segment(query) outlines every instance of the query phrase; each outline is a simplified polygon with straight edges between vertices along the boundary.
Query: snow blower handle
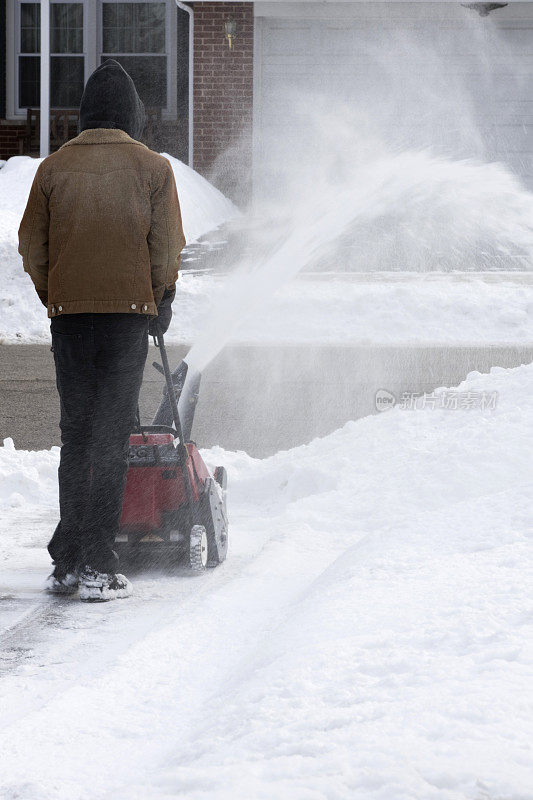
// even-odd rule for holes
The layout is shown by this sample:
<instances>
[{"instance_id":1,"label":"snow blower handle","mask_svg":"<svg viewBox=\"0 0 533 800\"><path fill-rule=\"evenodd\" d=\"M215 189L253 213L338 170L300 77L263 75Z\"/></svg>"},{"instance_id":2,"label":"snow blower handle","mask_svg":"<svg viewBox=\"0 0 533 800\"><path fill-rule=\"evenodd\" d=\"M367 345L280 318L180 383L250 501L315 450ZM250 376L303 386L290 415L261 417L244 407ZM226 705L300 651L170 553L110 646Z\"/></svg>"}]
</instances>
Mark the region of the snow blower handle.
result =
<instances>
[{"instance_id":1,"label":"snow blower handle","mask_svg":"<svg viewBox=\"0 0 533 800\"><path fill-rule=\"evenodd\" d=\"M197 505L194 501L193 490L188 465L189 454L184 437L179 414L175 391L165 346L163 334L156 318L154 325L156 332L154 339L155 346L159 348L168 391L169 399L176 432L178 437L177 451L181 466L186 493L189 518L191 528L197 524L202 524L198 516Z\"/></svg>"},{"instance_id":2,"label":"snow blower handle","mask_svg":"<svg viewBox=\"0 0 533 800\"><path fill-rule=\"evenodd\" d=\"M187 454L178 408L174 386L168 360L163 334L156 318L153 323L156 330L154 337L154 345L159 348L163 367L163 371L166 381L174 425L180 441L180 445L185 449L185 458Z\"/></svg>"}]
</instances>

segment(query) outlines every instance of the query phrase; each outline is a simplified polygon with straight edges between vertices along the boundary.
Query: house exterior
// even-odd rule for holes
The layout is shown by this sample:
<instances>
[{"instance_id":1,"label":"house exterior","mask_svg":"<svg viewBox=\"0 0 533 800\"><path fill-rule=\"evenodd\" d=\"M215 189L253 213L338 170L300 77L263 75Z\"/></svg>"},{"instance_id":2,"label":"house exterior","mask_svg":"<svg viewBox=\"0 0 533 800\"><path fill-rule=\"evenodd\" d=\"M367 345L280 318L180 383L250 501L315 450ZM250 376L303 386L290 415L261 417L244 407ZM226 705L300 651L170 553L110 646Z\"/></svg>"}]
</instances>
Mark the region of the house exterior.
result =
<instances>
[{"instance_id":1,"label":"house exterior","mask_svg":"<svg viewBox=\"0 0 533 800\"><path fill-rule=\"evenodd\" d=\"M161 151L167 151L185 161L189 160L189 14L172 0L123 1L89 0L58 2L52 0L50 8L51 41L50 102L52 109L75 109L79 104L84 83L91 72L107 57L116 58L130 72L152 117L150 145ZM194 129L193 162L196 169L207 175L216 159L244 131L242 141L251 140L253 89L253 2L197 2L189 4L194 13L194 33L192 47L194 54L193 87ZM40 3L23 0L0 0L0 158L5 159L27 150L24 140L28 108L39 109ZM224 24L231 19L236 24L236 34L230 50ZM225 179L221 176L223 187L231 194L235 184L230 169Z\"/></svg>"},{"instance_id":2,"label":"house exterior","mask_svg":"<svg viewBox=\"0 0 533 800\"><path fill-rule=\"evenodd\" d=\"M419 130L426 108L439 108L434 96L456 99L456 116L447 112L433 120L434 134L454 156L472 156L503 161L533 189L533 2L459 4L455 2L303 2L188 2L195 25L190 39L190 14L173 0L69 0L62 2L51 1L51 106L56 109L76 108L87 76L106 57L118 58L134 78L153 119L150 145L191 163L239 202L260 178L262 162L276 160L276 147L288 135L296 145L306 126L294 108L293 97L337 94L371 116L382 100L396 111L404 142L425 146ZM39 107L39 3L26 0L0 0L0 159L19 153L26 123L27 108ZM464 138L470 115L482 143L475 152ZM409 44L396 53L399 33ZM398 126L390 116L383 123L391 130ZM189 118L189 92L192 88L192 127ZM434 54L425 74L428 49ZM277 157L281 163L288 151L280 149Z\"/></svg>"}]
</instances>

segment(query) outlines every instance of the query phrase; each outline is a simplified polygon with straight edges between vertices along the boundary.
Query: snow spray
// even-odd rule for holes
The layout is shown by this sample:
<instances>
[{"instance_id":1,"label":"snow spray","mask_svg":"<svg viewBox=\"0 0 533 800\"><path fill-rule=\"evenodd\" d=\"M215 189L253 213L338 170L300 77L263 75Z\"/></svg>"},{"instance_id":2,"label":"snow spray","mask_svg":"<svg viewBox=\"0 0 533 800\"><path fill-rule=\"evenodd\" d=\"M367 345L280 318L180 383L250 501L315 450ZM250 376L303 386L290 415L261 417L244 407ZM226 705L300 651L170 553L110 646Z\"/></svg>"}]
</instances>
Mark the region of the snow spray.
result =
<instances>
[{"instance_id":1,"label":"snow spray","mask_svg":"<svg viewBox=\"0 0 533 800\"><path fill-rule=\"evenodd\" d=\"M469 255L471 264L482 245L485 256L490 252L498 265L504 260L509 270L520 266L530 268L533 263L533 196L520 187L519 182L501 166L447 161L422 153L405 153L380 157L354 171L347 181L320 185L319 190L291 214L291 230L269 255L258 254L254 262L245 261L230 275L216 302L216 307L187 356L188 367L201 372L229 340L241 322L260 307L264 308L279 288L312 263L321 265L326 271L334 268L331 258L332 248L348 230L358 229L361 242L356 257L366 264L364 239L375 224L387 220L398 229L394 247L384 237L375 243L389 269L393 268L391 255L411 248L413 261L420 258L426 249L441 256L441 263L447 259L458 264ZM413 228L413 220L432 207L433 227Z\"/></svg>"},{"instance_id":2,"label":"snow spray","mask_svg":"<svg viewBox=\"0 0 533 800\"><path fill-rule=\"evenodd\" d=\"M471 26L471 55L481 79L475 91L464 85L447 58L436 52L434 41L426 41L403 29L398 19L366 55L369 70L378 73L380 81L355 80L362 67L356 56L346 53L346 80L322 92L328 76L321 72L316 91L287 91L276 97L280 123L264 134L253 207L248 214L248 255L231 273L202 332L186 357L190 372L201 372L229 341L242 320L267 304L277 290L303 270L338 271L410 270L419 272L533 268L533 196L505 166L494 160L480 124L495 77L487 67L487 53L496 47L503 56L506 50L493 28L479 26L465 9L444 9L443 14L457 14L461 26ZM379 9L385 16L391 9Z\"/></svg>"}]
</instances>

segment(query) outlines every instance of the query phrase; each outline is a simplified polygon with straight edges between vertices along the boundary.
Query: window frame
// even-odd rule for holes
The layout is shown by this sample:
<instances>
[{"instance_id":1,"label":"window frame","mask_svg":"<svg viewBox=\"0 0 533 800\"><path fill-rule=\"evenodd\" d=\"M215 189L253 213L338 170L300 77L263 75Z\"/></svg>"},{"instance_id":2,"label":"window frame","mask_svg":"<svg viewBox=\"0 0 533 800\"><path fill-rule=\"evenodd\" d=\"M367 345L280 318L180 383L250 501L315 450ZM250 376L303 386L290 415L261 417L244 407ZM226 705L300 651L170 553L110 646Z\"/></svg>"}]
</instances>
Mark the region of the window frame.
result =
<instances>
[{"instance_id":1,"label":"window frame","mask_svg":"<svg viewBox=\"0 0 533 800\"><path fill-rule=\"evenodd\" d=\"M14 116L25 117L28 109L19 105L19 99L20 95L19 86L19 57L26 55L40 58L40 52L35 54L23 53L20 49L21 27L21 7L23 3L30 2L40 5L39 0L13 0L14 6L14 12L13 19L14 25L13 48L14 52L13 75L14 79L13 83L12 104ZM69 54L51 52L49 57L76 57L84 59L84 84L88 76L87 51L89 19L87 10L88 0L50 0L50 4L75 2L83 6L83 47L82 52Z\"/></svg>"},{"instance_id":2,"label":"window frame","mask_svg":"<svg viewBox=\"0 0 533 800\"><path fill-rule=\"evenodd\" d=\"M6 5L7 38L6 59L7 74L6 99L6 118L20 122L26 119L26 109L21 109L18 104L19 94L19 79L18 58L20 51L20 0L7 0ZM177 120L177 9L174 0L164 0L166 7L166 37L165 41L167 65L167 108L162 108L161 115L164 121L173 121ZM83 53L77 54L84 57L84 81L100 63L103 34L101 0L80 0L84 5ZM116 0L126 2L132 0Z\"/></svg>"},{"instance_id":3,"label":"window frame","mask_svg":"<svg viewBox=\"0 0 533 800\"><path fill-rule=\"evenodd\" d=\"M101 64L101 59L105 56L109 58L134 57L157 56L166 59L166 105L161 107L161 111L163 119L175 118L177 101L174 99L176 94L175 85L175 70L172 70L172 64L176 62L176 48L173 44L173 40L176 36L176 26L172 18L172 7L168 0L97 0L97 65ZM103 6L105 2L120 3L165 3L165 53L103 53Z\"/></svg>"}]
</instances>

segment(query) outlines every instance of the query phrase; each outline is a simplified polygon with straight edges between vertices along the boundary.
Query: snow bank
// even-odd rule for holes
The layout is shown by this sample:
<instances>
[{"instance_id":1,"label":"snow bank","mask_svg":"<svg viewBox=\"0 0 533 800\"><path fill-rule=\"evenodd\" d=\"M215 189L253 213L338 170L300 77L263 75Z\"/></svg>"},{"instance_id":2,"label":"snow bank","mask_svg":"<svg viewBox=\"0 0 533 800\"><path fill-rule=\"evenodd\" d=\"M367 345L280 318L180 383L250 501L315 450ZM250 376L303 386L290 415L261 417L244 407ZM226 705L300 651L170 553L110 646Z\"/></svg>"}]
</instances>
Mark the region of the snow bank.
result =
<instances>
[{"instance_id":1,"label":"snow bank","mask_svg":"<svg viewBox=\"0 0 533 800\"><path fill-rule=\"evenodd\" d=\"M132 799L182 797L192 800L470 800L530 798L533 783L531 693L533 623L529 601L533 566L530 505L533 468L533 364L510 370L494 368L489 375L470 374L457 391L498 393L496 406L483 410L395 410L349 423L330 436L262 461L213 448L203 456L228 467L231 539L227 564L201 579L137 577L135 598L108 613L71 604L55 611L61 630L39 629L27 645L35 650L26 667L12 673L0 695L9 724L0 733L4 769L0 793L9 797L81 800L88 781L97 797L125 793ZM46 488L57 453L20 453L9 447L1 452L4 478L34 464ZM19 511L13 509L0 524L17 533L6 540L13 563L36 527L9 524ZM41 531L41 548L56 522L50 516ZM40 503L38 490L27 488L31 503ZM102 703L114 713L102 716Z\"/></svg>"},{"instance_id":2,"label":"snow bank","mask_svg":"<svg viewBox=\"0 0 533 800\"><path fill-rule=\"evenodd\" d=\"M57 507L57 470L59 459L60 447L52 447L50 451L30 451L16 450L12 438L6 438L0 448L0 503L3 508L14 508L33 505L53 507Z\"/></svg>"},{"instance_id":3,"label":"snow bank","mask_svg":"<svg viewBox=\"0 0 533 800\"><path fill-rule=\"evenodd\" d=\"M284 343L433 344L487 344L504 343L525 345L533 343L533 281L526 275L502 274L485 278L473 275L412 274L363 275L351 278L335 276L315 280L309 277L294 280L279 289L271 300L262 300L252 314L245 315L229 341L268 344ZM227 279L206 275L184 274L178 286L173 318L166 341L178 343L194 342L212 321L214 311L220 309Z\"/></svg>"},{"instance_id":4,"label":"snow bank","mask_svg":"<svg viewBox=\"0 0 533 800\"><path fill-rule=\"evenodd\" d=\"M321 798L381 799L527 798L533 784L531 699L532 621L529 606L533 564L530 509L533 466L533 367L512 370L493 369L489 375L471 374L458 390L499 393L497 409L488 412L396 411L354 422L326 438L260 462L239 454L215 454L229 466L232 502L255 530L269 531L267 543L247 572L265 592L265 575L298 582L300 561L323 561L314 579L301 586L237 676L210 705L210 713L172 761L163 784L168 793L185 784L188 797Z\"/></svg>"},{"instance_id":5,"label":"snow bank","mask_svg":"<svg viewBox=\"0 0 533 800\"><path fill-rule=\"evenodd\" d=\"M10 159L0 170L0 267L2 278L0 289L0 342L33 342L44 341L49 338L49 324L46 311L38 299L30 279L23 271L21 259L18 253L18 229L33 179L41 159L18 156ZM199 174L168 154L163 154L169 159L175 175L180 199L184 229L188 245L206 233L216 228L239 213L233 203Z\"/></svg>"},{"instance_id":6,"label":"snow bank","mask_svg":"<svg viewBox=\"0 0 533 800\"><path fill-rule=\"evenodd\" d=\"M203 235L217 228L224 223L236 217L239 213L237 207L216 188L198 173L179 160L166 153L161 154L168 159L172 166L179 194L183 225L186 238L188 244L195 242Z\"/></svg>"}]
</instances>

